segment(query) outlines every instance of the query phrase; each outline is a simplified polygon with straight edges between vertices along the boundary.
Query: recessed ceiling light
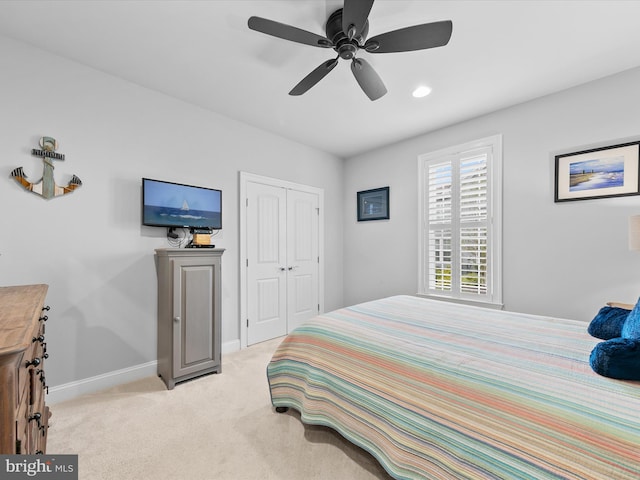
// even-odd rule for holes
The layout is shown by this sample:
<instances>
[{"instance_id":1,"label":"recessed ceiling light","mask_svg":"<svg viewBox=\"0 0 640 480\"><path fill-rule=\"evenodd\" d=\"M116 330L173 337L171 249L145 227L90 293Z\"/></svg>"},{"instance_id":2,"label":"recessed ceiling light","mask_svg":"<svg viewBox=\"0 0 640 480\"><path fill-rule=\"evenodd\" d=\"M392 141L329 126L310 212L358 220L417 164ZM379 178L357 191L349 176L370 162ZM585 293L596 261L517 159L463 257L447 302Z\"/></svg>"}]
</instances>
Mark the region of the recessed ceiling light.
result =
<instances>
[{"instance_id":1,"label":"recessed ceiling light","mask_svg":"<svg viewBox=\"0 0 640 480\"><path fill-rule=\"evenodd\" d=\"M423 85L416 88L412 93L413 97L417 98L421 98L426 96L430 94L432 90L431 89L430 87L426 86Z\"/></svg>"}]
</instances>

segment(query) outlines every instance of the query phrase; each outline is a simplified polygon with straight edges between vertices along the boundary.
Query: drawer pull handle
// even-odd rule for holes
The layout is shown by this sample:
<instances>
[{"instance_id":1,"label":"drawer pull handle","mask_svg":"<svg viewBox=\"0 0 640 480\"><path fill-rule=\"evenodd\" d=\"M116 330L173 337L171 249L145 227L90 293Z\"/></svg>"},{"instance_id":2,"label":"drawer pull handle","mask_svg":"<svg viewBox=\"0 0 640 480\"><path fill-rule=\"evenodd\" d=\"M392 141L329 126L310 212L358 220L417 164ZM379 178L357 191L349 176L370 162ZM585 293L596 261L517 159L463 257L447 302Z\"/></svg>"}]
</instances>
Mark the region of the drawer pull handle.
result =
<instances>
[{"instance_id":1,"label":"drawer pull handle","mask_svg":"<svg viewBox=\"0 0 640 480\"><path fill-rule=\"evenodd\" d=\"M41 419L41 413L38 412L34 414L30 416L29 415L28 421L30 422L34 420L37 422L38 428L41 428L42 426L40 421Z\"/></svg>"},{"instance_id":2,"label":"drawer pull handle","mask_svg":"<svg viewBox=\"0 0 640 480\"><path fill-rule=\"evenodd\" d=\"M36 357L31 361L27 361L26 363L26 367L32 366L36 366L40 365L41 361L41 359Z\"/></svg>"}]
</instances>

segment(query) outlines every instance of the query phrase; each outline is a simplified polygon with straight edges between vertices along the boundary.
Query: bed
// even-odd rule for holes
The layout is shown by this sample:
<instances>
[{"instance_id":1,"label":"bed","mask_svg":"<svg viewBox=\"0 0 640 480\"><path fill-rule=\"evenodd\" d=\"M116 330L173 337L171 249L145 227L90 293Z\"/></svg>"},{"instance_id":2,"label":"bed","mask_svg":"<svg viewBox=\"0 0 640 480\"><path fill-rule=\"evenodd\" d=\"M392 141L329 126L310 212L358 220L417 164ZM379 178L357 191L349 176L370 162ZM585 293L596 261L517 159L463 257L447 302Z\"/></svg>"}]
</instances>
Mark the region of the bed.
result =
<instances>
[{"instance_id":1,"label":"bed","mask_svg":"<svg viewBox=\"0 0 640 480\"><path fill-rule=\"evenodd\" d=\"M640 382L614 380L594 374L589 365L589 353L599 340L588 336L585 322L494 310L408 296L394 296L322 314L294 330L280 344L266 369L272 403L280 413L288 408L299 410L302 422L328 426L376 457L390 475L398 479L607 479L640 479Z\"/></svg>"}]
</instances>

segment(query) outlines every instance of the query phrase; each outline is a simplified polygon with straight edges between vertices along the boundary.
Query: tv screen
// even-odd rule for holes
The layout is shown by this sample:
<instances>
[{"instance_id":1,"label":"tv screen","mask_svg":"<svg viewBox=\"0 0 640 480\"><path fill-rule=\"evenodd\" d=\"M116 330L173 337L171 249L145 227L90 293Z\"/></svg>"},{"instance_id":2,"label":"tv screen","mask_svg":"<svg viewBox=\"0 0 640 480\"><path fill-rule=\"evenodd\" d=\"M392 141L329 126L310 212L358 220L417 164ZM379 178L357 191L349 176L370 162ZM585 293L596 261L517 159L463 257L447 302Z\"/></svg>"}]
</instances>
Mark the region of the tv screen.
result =
<instances>
[{"instance_id":1,"label":"tv screen","mask_svg":"<svg viewBox=\"0 0 640 480\"><path fill-rule=\"evenodd\" d=\"M222 195L220 190L151 179L142 178L142 225L172 228L179 227L213 229L221 229L221 205Z\"/></svg>"}]
</instances>

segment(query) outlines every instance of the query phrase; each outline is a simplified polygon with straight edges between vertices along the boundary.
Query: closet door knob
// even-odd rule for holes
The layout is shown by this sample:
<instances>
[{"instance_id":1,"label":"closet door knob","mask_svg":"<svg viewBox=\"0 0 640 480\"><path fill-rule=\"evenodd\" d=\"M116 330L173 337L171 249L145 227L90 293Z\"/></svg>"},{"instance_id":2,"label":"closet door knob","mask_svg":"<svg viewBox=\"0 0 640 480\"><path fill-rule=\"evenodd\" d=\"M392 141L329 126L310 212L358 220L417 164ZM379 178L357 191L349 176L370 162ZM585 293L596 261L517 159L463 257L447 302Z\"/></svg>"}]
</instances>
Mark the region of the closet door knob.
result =
<instances>
[{"instance_id":1,"label":"closet door knob","mask_svg":"<svg viewBox=\"0 0 640 480\"><path fill-rule=\"evenodd\" d=\"M178 316L176 316L175 318L174 316L174 321L175 323L179 323L181 320L182 319Z\"/></svg>"}]
</instances>

